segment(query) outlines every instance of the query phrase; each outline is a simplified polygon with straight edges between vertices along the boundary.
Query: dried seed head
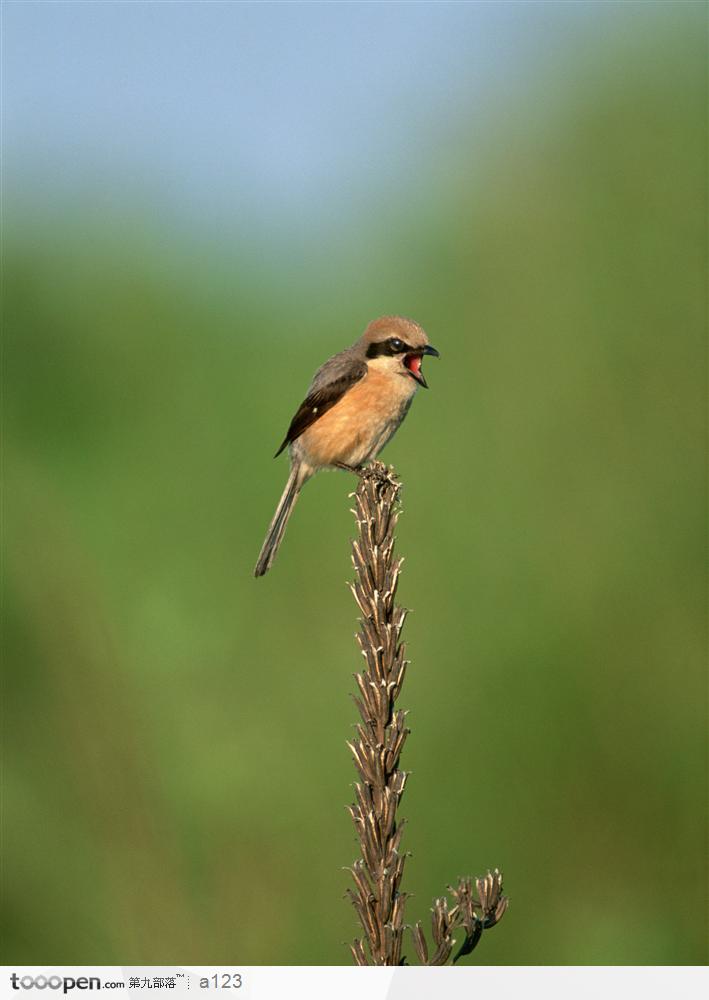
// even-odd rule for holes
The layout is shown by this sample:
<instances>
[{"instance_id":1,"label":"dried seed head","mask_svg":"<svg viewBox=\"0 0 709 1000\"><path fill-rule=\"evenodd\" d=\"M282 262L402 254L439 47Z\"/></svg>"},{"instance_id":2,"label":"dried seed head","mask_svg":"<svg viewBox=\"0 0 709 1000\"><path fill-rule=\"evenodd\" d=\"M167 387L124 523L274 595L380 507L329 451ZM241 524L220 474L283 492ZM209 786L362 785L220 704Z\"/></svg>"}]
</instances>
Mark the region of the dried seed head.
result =
<instances>
[{"instance_id":1,"label":"dried seed head","mask_svg":"<svg viewBox=\"0 0 709 1000\"><path fill-rule=\"evenodd\" d=\"M408 611L395 603L403 559L394 556L394 534L399 514L400 485L392 470L377 461L362 474L354 498L353 512L358 533L352 544L352 562L356 579L349 585L361 617L356 640L365 662L363 671L354 675L358 693L353 698L361 720L355 727L355 737L347 743L360 779L355 785L356 803L348 807L360 842L361 858L349 869L355 888L347 891L364 932L364 939L356 939L350 947L356 965L396 965L401 964L406 894L400 891L406 854L399 852L404 822L396 816L408 774L398 768L408 731L405 712L395 708L406 675L405 645L400 638ZM505 912L508 900L502 894L502 875L496 870L475 881L476 899L471 878L460 879L456 888L449 888L454 905L450 906L445 896L435 899L432 914L433 956L429 952L420 922L412 928L413 944L420 962L425 965L442 965L449 961L454 947L453 931L460 927L466 936L453 961L471 952L478 942L484 928L495 926Z\"/></svg>"}]
</instances>

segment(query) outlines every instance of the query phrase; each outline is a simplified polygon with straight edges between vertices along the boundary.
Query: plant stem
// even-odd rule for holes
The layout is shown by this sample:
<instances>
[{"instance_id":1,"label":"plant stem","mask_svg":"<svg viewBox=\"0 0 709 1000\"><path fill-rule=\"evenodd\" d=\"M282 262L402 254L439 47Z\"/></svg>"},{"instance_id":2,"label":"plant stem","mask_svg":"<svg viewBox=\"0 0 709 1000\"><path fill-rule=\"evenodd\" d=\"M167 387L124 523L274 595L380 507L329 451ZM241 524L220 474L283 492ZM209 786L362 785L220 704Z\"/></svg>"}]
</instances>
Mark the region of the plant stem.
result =
<instances>
[{"instance_id":1,"label":"plant stem","mask_svg":"<svg viewBox=\"0 0 709 1000\"><path fill-rule=\"evenodd\" d=\"M360 716L354 739L348 743L360 780L354 785L356 801L349 808L358 836L362 855L350 868L355 888L347 890L361 923L364 936L350 945L355 962L360 965L403 965L404 906L408 895L400 890L406 856L400 849L404 821L397 820L397 811L408 776L398 765L409 729L405 726L406 712L395 707L408 667L401 635L407 611L394 603L402 561L394 556L394 533L399 514L398 498L401 486L392 470L377 462L362 473L354 498L358 534L352 545L355 580L350 586L362 616L357 641L367 665L355 676L358 692L354 697ZM479 899L473 898L471 879L462 879L453 893L454 904L450 909L445 898L435 900L433 911L433 934L436 950L430 960L420 923L413 930L414 945L422 964L446 964L455 944L452 934L456 927L462 927L466 935L456 959L475 948L484 927L490 927L500 919L508 902L501 894L502 877L497 871L476 882Z\"/></svg>"}]
</instances>

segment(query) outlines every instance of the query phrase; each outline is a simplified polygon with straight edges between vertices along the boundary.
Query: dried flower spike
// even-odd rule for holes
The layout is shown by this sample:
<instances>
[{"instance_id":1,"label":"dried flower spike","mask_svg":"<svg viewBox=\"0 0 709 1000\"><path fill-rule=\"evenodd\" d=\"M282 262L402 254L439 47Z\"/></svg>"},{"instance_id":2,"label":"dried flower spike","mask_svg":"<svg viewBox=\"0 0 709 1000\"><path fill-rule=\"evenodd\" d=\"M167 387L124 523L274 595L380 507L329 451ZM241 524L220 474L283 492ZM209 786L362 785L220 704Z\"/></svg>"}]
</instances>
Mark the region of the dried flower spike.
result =
<instances>
[{"instance_id":1,"label":"dried flower spike","mask_svg":"<svg viewBox=\"0 0 709 1000\"><path fill-rule=\"evenodd\" d=\"M356 965L403 965L404 906L408 895L400 890L406 855L400 850L403 822L396 819L407 776L398 766L407 735L406 712L394 708L406 674L405 648L400 638L407 612L394 603L402 561L394 556L394 532L399 514L398 499L401 486L391 469L378 462L362 472L356 493L354 513L358 534L351 547L355 578L351 588L361 615L357 641L366 665L355 677L358 692L353 698L361 719L355 728L355 736L348 744L360 780L354 785L356 801L349 808L359 840L362 857L349 868L355 887L347 890L362 926L363 938L354 941L350 948ZM452 892L453 906L443 897L435 900L432 912L432 935L435 949L431 957L420 922L412 928L413 946L422 965L443 965L449 961L455 945L453 932L460 927L466 935L453 961L473 951L485 929L494 926L503 916L508 901L502 894L502 875L496 870L475 882L478 898L473 897L471 878L462 879Z\"/></svg>"}]
</instances>

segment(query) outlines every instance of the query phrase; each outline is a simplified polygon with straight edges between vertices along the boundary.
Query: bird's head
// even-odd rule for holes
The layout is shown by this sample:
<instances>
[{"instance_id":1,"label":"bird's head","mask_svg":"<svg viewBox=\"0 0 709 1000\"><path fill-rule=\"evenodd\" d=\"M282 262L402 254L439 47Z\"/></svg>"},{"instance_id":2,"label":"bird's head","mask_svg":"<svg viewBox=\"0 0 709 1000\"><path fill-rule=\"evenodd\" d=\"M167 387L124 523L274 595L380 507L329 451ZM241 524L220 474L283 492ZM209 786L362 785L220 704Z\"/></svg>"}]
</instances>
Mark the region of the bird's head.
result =
<instances>
[{"instance_id":1,"label":"bird's head","mask_svg":"<svg viewBox=\"0 0 709 1000\"><path fill-rule=\"evenodd\" d=\"M414 321L398 316L387 316L375 320L369 324L359 342L368 365L386 369L392 373L410 378L423 387L428 387L421 368L423 357L427 355L439 357L439 352L430 345L425 331Z\"/></svg>"}]
</instances>

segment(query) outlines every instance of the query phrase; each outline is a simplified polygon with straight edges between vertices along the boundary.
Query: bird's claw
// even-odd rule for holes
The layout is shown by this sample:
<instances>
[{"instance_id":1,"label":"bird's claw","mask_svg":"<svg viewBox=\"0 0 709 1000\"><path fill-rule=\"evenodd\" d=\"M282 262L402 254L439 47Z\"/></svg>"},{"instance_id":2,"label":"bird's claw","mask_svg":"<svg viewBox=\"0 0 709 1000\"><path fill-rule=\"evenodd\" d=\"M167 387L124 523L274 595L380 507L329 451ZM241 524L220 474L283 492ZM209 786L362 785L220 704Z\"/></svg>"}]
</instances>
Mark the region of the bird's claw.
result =
<instances>
[{"instance_id":1,"label":"bird's claw","mask_svg":"<svg viewBox=\"0 0 709 1000\"><path fill-rule=\"evenodd\" d=\"M335 467L354 474L363 482L370 481L381 488L387 485L395 485L395 481L392 477L392 471L385 465L379 461L375 461L366 466L351 466L344 463L335 463Z\"/></svg>"},{"instance_id":2,"label":"bird's claw","mask_svg":"<svg viewBox=\"0 0 709 1000\"><path fill-rule=\"evenodd\" d=\"M364 474L365 470L362 466L352 466L345 463L338 462L334 463L335 467L344 471L352 473L362 478Z\"/></svg>"},{"instance_id":3,"label":"bird's claw","mask_svg":"<svg viewBox=\"0 0 709 1000\"><path fill-rule=\"evenodd\" d=\"M381 462L376 461L368 466L361 469L359 475L362 480L370 480L380 487L396 485L396 482L392 475L392 470Z\"/></svg>"}]
</instances>

